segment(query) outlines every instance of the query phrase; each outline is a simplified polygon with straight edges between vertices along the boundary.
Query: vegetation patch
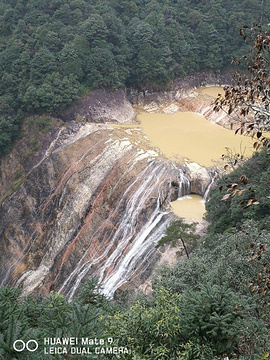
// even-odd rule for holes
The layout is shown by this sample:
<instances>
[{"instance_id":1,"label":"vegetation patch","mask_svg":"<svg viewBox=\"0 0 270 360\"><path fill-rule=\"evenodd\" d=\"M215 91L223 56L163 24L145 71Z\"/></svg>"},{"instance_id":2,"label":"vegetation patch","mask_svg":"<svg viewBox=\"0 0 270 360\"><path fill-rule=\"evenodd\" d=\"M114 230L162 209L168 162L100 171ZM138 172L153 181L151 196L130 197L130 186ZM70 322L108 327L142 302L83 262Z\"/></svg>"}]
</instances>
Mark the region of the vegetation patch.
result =
<instances>
[{"instance_id":1,"label":"vegetation patch","mask_svg":"<svg viewBox=\"0 0 270 360\"><path fill-rule=\"evenodd\" d=\"M157 1L147 0L121 1L117 0L109 1L101 0L97 1L73 0L52 1L42 0L14 1L9 0L0 2L0 153L9 152L11 144L20 133L23 119L32 114L49 116L60 113L92 89L114 89L125 86L166 89L174 79L196 72L209 71L219 72L231 68L231 58L236 58L245 53L250 44L242 44L238 29L245 24L251 24L259 19L267 21L270 14L269 7L260 1L230 0L212 3L186 0L176 1Z\"/></svg>"}]
</instances>

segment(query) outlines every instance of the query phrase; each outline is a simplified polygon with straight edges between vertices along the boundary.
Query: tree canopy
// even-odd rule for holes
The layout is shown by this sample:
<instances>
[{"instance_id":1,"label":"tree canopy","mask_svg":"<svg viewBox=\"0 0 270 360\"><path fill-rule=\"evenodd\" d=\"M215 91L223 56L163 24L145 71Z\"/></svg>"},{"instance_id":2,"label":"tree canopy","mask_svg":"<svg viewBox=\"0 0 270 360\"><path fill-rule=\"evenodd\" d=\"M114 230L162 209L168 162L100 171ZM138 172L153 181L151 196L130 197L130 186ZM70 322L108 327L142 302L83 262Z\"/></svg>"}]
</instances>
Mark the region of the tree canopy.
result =
<instances>
[{"instance_id":1,"label":"tree canopy","mask_svg":"<svg viewBox=\"0 0 270 360\"><path fill-rule=\"evenodd\" d=\"M210 194L210 198L206 205L207 213L205 218L211 222L210 228L211 232L218 233L225 231L229 231L235 227L239 229L242 225L243 221L247 219L253 219L258 221L257 225L259 229L263 228L270 229L269 215L270 213L270 186L269 182L270 166L269 155L266 148L256 154L249 160L232 172L221 179L217 185L218 189L214 189Z\"/></svg>"},{"instance_id":2,"label":"tree canopy","mask_svg":"<svg viewBox=\"0 0 270 360\"><path fill-rule=\"evenodd\" d=\"M224 97L220 94L216 100L214 110L222 109L231 115L232 123L236 128L235 132L243 133L255 136L257 140L254 144L254 148L258 150L262 144L266 146L270 147L270 141L267 137L263 136L263 133L270 130L270 112L269 108L270 102L270 35L269 24L265 30L261 24L254 24L251 28L244 26L240 31L244 41L252 44L251 52L234 61L245 66L246 71L241 73L237 72L234 76L234 80L232 84L228 85L224 88L225 92Z\"/></svg>"},{"instance_id":3,"label":"tree canopy","mask_svg":"<svg viewBox=\"0 0 270 360\"><path fill-rule=\"evenodd\" d=\"M165 88L175 78L197 71L221 71L230 67L231 58L244 54L249 45L243 43L238 35L240 26L261 20L267 22L270 12L269 7L259 0L222 0L218 1L158 0L109 1L64 0L60 1L36 0L0 0L0 152L7 151L13 139L17 136L23 116L31 114L57 114L89 90L101 88L117 88L122 86L151 87Z\"/></svg>"}]
</instances>

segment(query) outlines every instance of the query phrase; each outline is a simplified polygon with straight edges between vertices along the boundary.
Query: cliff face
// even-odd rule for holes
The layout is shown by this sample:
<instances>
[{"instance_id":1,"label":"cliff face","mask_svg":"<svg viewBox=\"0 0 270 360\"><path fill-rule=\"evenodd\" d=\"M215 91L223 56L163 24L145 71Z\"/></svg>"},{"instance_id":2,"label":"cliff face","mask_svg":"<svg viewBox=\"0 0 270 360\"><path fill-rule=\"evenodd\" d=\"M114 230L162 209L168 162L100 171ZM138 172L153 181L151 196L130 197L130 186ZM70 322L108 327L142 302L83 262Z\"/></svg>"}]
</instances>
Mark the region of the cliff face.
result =
<instances>
[{"instance_id":1,"label":"cliff face","mask_svg":"<svg viewBox=\"0 0 270 360\"><path fill-rule=\"evenodd\" d=\"M140 129L132 128L113 128L105 124L103 117L100 123L79 123L73 122L59 129L47 144L43 146L37 159L27 171L26 177L13 193L5 198L0 209L0 220L1 258L0 281L2 285L9 284L23 287L24 293L37 292L48 294L51 290L58 291L71 299L85 277L94 275L103 283L105 293L112 297L115 290L124 284L131 285L145 280L157 258L155 243L159 240L173 216L169 209L169 202L180 196L190 193L191 188L202 195L206 192L211 182L211 173L206 171L203 179L197 184L192 169L172 163L163 159L149 146ZM131 115L129 120L135 117L129 106L126 111ZM111 112L107 108L106 119L110 118ZM7 164L10 158L6 158L3 164Z\"/></svg>"},{"instance_id":2,"label":"cliff face","mask_svg":"<svg viewBox=\"0 0 270 360\"><path fill-rule=\"evenodd\" d=\"M218 112L213 111L213 104L214 98L202 94L197 91L197 88L208 86L215 86L222 87L226 84L231 84L231 75L226 73L224 74L200 73L192 76L188 76L181 79L175 80L167 90L143 89L139 90L135 89L129 89L128 93L128 97L132 104L143 108L148 112L152 112L173 113L177 111L190 111L198 113L202 115L207 119L231 130L231 119L225 112L221 110Z\"/></svg>"},{"instance_id":3,"label":"cliff face","mask_svg":"<svg viewBox=\"0 0 270 360\"><path fill-rule=\"evenodd\" d=\"M67 111L59 116L66 121L74 120L85 121L93 123L103 123L107 122L128 123L132 122L135 118L135 115L132 108L131 103L127 100L125 91L122 89L115 90L99 90L91 92L83 98L79 100Z\"/></svg>"},{"instance_id":4,"label":"cliff face","mask_svg":"<svg viewBox=\"0 0 270 360\"><path fill-rule=\"evenodd\" d=\"M168 103L175 103L184 99L190 96L196 88L210 85L217 86L222 86L231 82L231 75L228 73L223 74L203 73L199 73L192 76L188 76L175 80L168 89L164 90L152 89L128 89L128 98L132 104L139 106L148 108L154 111L158 110ZM192 102L196 104L196 100L193 96ZM192 111L194 111L196 107L192 107ZM199 104L195 105L199 107Z\"/></svg>"}]
</instances>

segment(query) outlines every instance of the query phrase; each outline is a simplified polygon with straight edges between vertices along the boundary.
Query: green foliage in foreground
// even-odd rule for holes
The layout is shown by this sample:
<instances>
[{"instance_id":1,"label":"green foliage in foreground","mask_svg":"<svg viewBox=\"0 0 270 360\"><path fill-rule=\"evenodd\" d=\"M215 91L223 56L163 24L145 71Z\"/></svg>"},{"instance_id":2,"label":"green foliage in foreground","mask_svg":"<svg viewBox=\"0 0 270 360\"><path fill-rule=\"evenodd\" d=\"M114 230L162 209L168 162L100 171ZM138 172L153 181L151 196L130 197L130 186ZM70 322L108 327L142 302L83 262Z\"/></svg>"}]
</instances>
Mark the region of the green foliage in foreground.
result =
<instances>
[{"instance_id":1,"label":"green foliage in foreground","mask_svg":"<svg viewBox=\"0 0 270 360\"><path fill-rule=\"evenodd\" d=\"M270 321L270 261L270 238L267 221L269 217L268 204L268 178L269 158L265 151L257 154L242 167L230 175L231 182L244 173L249 179L249 184L260 201L258 207L244 209L239 205L240 200L226 204L227 212L239 213L237 226L221 234L216 234L212 229L216 221L226 229L227 222L222 223L222 213L220 209L224 205L221 199L223 195L217 187L211 194L215 201L210 200L213 219L211 230L202 243L189 260L178 263L174 266L164 266L153 280L154 293L152 298L138 301L128 309L109 317L108 328L115 334L120 332L122 341L132 347L136 355L123 356L122 359L149 359L196 360L223 359L225 355L235 359L254 360L266 358L270 347L269 325ZM176 245L181 236L185 236L190 229L184 228L181 220L171 223L159 245L171 244ZM254 193L247 189L247 197ZM258 221L247 220L253 217Z\"/></svg>"},{"instance_id":2,"label":"green foliage in foreground","mask_svg":"<svg viewBox=\"0 0 270 360\"><path fill-rule=\"evenodd\" d=\"M35 339L42 345L44 337L93 337L106 339L109 337L115 340L114 346L121 346L129 349L130 353L115 355L114 359L141 360L221 360L226 353L230 359L259 360L270 348L269 326L270 320L270 295L269 291L270 279L270 234L264 230L257 234L255 222L250 221L243 224L242 231L235 231L229 234L209 236L189 260L178 263L172 267L166 266L161 269L153 281L154 294L150 297L141 297L124 307L110 302L100 294L95 282L86 283L79 294L71 303L67 303L63 296L56 293L47 298L41 296L19 297L21 290L4 287L0 289L0 359L45 359L44 354L37 352L26 355L25 351L17 353L12 350L12 343L18 338L26 341L30 338ZM101 355L93 354L82 357L92 359L111 359L111 355ZM54 355L54 359L79 359L81 356L61 355Z\"/></svg>"},{"instance_id":3,"label":"green foliage in foreground","mask_svg":"<svg viewBox=\"0 0 270 360\"><path fill-rule=\"evenodd\" d=\"M6 360L17 359L25 360L50 358L57 359L67 358L76 359L76 356L54 355L44 355L44 338L81 337L102 338L104 331L104 319L110 312L110 306L106 298L96 292L97 289L90 283L75 301L68 303L63 296L56 293L48 297L36 296L20 297L21 290L3 286L0 290L0 359ZM13 349L13 342L18 339L24 340L26 342L30 339L36 340L39 345L39 349L33 353L26 351L18 352ZM93 354L89 359L97 359L97 355Z\"/></svg>"}]
</instances>

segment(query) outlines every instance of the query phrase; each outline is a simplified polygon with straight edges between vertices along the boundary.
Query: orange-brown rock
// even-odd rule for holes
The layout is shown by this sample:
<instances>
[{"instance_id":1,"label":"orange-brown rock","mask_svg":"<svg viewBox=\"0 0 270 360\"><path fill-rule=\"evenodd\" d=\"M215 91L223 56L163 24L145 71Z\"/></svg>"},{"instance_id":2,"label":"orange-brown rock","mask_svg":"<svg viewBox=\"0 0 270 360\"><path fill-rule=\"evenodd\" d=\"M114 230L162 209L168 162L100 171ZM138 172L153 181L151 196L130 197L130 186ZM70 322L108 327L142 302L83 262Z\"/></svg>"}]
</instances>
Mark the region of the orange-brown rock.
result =
<instances>
[{"instance_id":1,"label":"orange-brown rock","mask_svg":"<svg viewBox=\"0 0 270 360\"><path fill-rule=\"evenodd\" d=\"M132 286L148 277L158 256L154 246L164 232L166 227L174 216L170 211L169 202L189 193L191 188L203 196L211 182L211 173L204 173L198 184L188 168L168 161L151 148L140 129L132 128L112 128L105 124L103 120L99 123L70 122L55 129L50 141L47 136L35 161L23 164L24 178L10 194L6 192L0 210L0 238L1 244L0 267L0 281L2 285L9 284L23 287L23 293L39 292L47 294L51 291L58 291L71 300L84 278L95 275L103 285L105 294L112 296L116 289L125 284ZM8 157L4 165L8 167ZM9 176L6 169L5 180Z\"/></svg>"}]
</instances>

